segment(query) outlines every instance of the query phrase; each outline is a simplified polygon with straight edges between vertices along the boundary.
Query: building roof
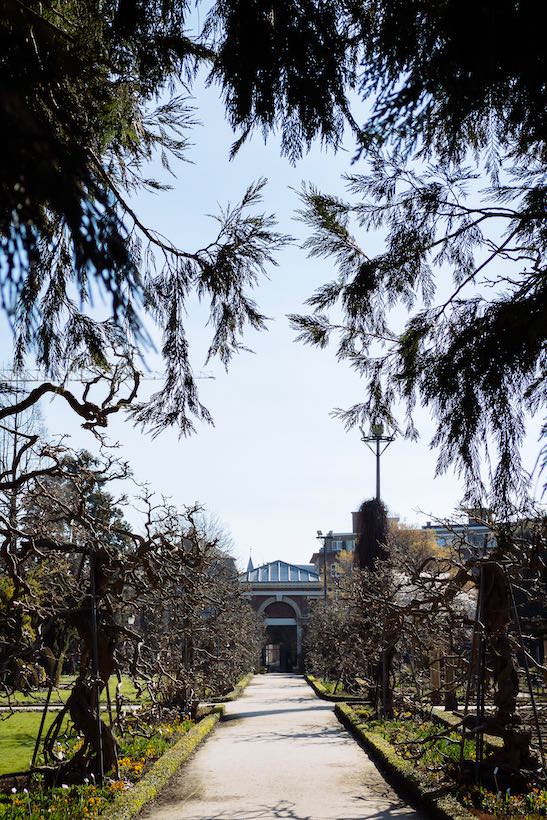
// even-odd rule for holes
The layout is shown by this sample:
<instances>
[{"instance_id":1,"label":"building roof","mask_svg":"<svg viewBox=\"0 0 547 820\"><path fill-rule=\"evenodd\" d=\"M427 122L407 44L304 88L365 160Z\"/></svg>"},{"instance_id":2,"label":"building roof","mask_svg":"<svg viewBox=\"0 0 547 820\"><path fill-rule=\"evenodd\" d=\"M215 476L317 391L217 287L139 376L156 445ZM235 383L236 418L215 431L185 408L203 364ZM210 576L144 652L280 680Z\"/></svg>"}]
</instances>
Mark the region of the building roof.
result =
<instances>
[{"instance_id":1,"label":"building roof","mask_svg":"<svg viewBox=\"0 0 547 820\"><path fill-rule=\"evenodd\" d=\"M243 582L255 583L312 583L316 584L319 580L319 574L309 565L295 565L287 563L283 561L277 560L268 563L239 574L239 580Z\"/></svg>"}]
</instances>

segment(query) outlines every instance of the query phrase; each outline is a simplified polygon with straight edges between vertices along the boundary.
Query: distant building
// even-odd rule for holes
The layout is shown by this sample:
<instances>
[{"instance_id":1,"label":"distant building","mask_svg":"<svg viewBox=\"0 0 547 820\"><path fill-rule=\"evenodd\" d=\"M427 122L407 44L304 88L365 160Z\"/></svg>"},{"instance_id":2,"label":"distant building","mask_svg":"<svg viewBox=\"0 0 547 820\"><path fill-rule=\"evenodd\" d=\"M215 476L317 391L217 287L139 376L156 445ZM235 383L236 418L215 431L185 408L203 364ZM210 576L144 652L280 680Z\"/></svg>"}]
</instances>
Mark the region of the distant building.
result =
<instances>
[{"instance_id":1,"label":"distant building","mask_svg":"<svg viewBox=\"0 0 547 820\"><path fill-rule=\"evenodd\" d=\"M327 567L327 582L330 589L332 579L336 577L337 561L340 557L340 555L343 551L354 553L356 547L359 518L360 512L352 512L352 532L336 532L330 531L325 534L318 531L317 538L321 544L311 557L310 562L314 567L317 573L322 576L325 564ZM399 517L388 517L388 523L399 522Z\"/></svg>"},{"instance_id":2,"label":"distant building","mask_svg":"<svg viewBox=\"0 0 547 820\"><path fill-rule=\"evenodd\" d=\"M467 523L441 524L433 524L428 521L422 529L430 531L434 534L438 547L461 546L468 545L474 552L486 548L493 548L496 542L492 531L486 522L489 520L489 510L467 510Z\"/></svg>"},{"instance_id":3,"label":"distant building","mask_svg":"<svg viewBox=\"0 0 547 820\"><path fill-rule=\"evenodd\" d=\"M263 663L269 671L303 671L303 642L309 615L310 602L323 596L323 590L319 575L312 565L291 564L279 560L270 562L255 568L250 559L247 570L239 575L239 580L244 589L244 593L257 613L263 617L268 637L263 652Z\"/></svg>"},{"instance_id":4,"label":"distant building","mask_svg":"<svg viewBox=\"0 0 547 820\"><path fill-rule=\"evenodd\" d=\"M318 574L322 575L325 564L327 565L327 572L334 576L336 562L342 552L346 551L351 553L355 552L356 536L355 532L336 532L330 531L324 535L318 535L317 538L321 543L317 550L313 553L310 559L310 563Z\"/></svg>"}]
</instances>

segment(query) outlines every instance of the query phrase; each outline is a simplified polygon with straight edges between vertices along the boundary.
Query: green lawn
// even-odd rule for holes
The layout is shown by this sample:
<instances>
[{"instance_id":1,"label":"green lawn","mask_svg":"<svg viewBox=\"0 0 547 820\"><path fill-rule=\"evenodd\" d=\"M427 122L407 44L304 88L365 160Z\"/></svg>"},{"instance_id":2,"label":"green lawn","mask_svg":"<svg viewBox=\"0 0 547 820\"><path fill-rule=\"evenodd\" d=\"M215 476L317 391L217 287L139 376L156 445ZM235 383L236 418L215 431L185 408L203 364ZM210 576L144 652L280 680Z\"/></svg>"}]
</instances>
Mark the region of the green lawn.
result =
<instances>
[{"instance_id":1,"label":"green lawn","mask_svg":"<svg viewBox=\"0 0 547 820\"><path fill-rule=\"evenodd\" d=\"M42 711L26 712L0 713L0 774L26 770L30 763L41 718ZM40 706L44 704L47 694L47 689L39 689L30 694L17 693L9 702L14 706ZM61 685L58 689L53 690L50 705L58 705L66 701L70 693L70 684L75 680L74 676L62 676ZM121 685L121 692L126 701L137 701L136 689L130 679L124 676ZM57 712L49 712L46 718L44 733L50 725ZM0 699L0 706L8 706L8 698L3 695ZM115 696L115 683L111 682L110 686L111 698ZM102 694L101 701L106 703L106 693ZM149 695L145 694L141 700L147 700Z\"/></svg>"},{"instance_id":2,"label":"green lawn","mask_svg":"<svg viewBox=\"0 0 547 820\"><path fill-rule=\"evenodd\" d=\"M11 714L9 718L0 720L0 774L27 770L30 764L42 713L36 712L19 712ZM52 712L47 714L44 732L49 727L55 717L56 713Z\"/></svg>"},{"instance_id":3,"label":"green lawn","mask_svg":"<svg viewBox=\"0 0 547 820\"><path fill-rule=\"evenodd\" d=\"M0 696L0 706L6 706L10 704L14 706L39 706L44 704L47 696L47 689L36 689L30 694L16 693L9 698L4 695ZM50 702L51 705L58 705L66 702L70 693L70 684L75 680L75 676L70 676L66 675L61 677L60 687L53 690ZM121 693L125 700L132 702L137 701L137 695L135 687L132 681L126 676L122 676L121 689ZM115 679L110 681L109 687L112 700L115 698L116 684ZM106 702L106 694L104 691L101 696L101 701ZM149 700L148 696L146 692L141 700Z\"/></svg>"}]
</instances>

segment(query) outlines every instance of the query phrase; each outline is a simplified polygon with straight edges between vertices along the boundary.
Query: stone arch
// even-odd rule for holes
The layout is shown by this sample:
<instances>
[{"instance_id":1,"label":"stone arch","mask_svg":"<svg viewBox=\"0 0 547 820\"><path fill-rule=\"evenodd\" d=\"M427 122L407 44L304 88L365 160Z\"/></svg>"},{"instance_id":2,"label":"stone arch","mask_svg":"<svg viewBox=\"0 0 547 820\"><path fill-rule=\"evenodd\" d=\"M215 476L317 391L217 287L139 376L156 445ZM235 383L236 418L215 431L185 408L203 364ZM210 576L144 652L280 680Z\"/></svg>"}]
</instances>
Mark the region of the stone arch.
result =
<instances>
[{"instance_id":1,"label":"stone arch","mask_svg":"<svg viewBox=\"0 0 547 820\"><path fill-rule=\"evenodd\" d=\"M302 613L298 604L293 599L289 599L284 596L280 598L276 596L271 596L261 603L257 611L260 616L264 617L266 608L273 603L281 602L289 606L294 612L294 616L298 622L302 617Z\"/></svg>"},{"instance_id":2,"label":"stone arch","mask_svg":"<svg viewBox=\"0 0 547 820\"><path fill-rule=\"evenodd\" d=\"M263 613L266 618L287 618L296 620L296 612L287 601L275 601L266 606Z\"/></svg>"}]
</instances>

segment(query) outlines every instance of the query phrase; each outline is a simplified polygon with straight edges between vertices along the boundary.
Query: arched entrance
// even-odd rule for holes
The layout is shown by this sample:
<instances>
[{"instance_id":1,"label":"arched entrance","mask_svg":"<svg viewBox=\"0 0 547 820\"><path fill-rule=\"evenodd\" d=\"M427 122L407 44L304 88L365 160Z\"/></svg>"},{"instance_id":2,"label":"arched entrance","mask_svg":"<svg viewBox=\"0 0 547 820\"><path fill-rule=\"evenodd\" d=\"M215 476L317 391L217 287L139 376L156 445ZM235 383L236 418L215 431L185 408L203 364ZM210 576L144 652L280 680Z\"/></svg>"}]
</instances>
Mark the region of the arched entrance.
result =
<instances>
[{"instance_id":1,"label":"arched entrance","mask_svg":"<svg viewBox=\"0 0 547 820\"><path fill-rule=\"evenodd\" d=\"M299 632L296 612L290 604L284 601L273 601L263 608L263 613L267 634L267 642L263 650L263 662L268 672L290 672L298 668L299 656Z\"/></svg>"}]
</instances>

